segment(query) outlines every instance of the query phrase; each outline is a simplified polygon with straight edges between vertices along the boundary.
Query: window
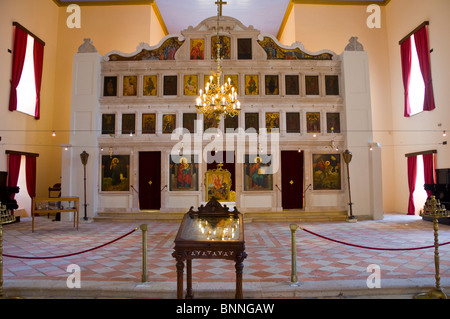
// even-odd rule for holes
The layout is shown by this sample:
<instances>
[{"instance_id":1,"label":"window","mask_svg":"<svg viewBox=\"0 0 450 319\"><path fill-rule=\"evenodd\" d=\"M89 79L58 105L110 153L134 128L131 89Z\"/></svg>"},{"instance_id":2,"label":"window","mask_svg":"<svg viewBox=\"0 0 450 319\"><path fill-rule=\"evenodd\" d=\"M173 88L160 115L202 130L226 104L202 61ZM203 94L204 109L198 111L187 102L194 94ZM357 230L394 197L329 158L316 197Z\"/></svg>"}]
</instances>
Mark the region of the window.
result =
<instances>
[{"instance_id":1,"label":"window","mask_svg":"<svg viewBox=\"0 0 450 319\"><path fill-rule=\"evenodd\" d=\"M428 22L424 22L406 37L400 41L402 73L405 94L404 103L404 116L409 117L424 111L431 111L435 109L435 104L433 90L431 71L430 54L428 34Z\"/></svg>"},{"instance_id":2,"label":"window","mask_svg":"<svg viewBox=\"0 0 450 319\"><path fill-rule=\"evenodd\" d=\"M43 63L43 56L45 43L15 21L14 24L14 42L11 81L11 86L9 108L10 111L19 111L33 116L38 120L40 117L40 97Z\"/></svg>"}]
</instances>

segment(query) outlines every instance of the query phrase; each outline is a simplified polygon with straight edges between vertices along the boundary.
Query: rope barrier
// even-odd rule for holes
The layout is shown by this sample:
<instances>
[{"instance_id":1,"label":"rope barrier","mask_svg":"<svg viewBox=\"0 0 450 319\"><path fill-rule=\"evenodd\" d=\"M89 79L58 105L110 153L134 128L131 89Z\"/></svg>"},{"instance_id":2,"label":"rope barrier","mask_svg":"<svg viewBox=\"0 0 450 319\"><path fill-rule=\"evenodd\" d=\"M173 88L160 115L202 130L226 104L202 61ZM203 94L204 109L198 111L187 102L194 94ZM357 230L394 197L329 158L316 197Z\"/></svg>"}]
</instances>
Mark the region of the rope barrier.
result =
<instances>
[{"instance_id":1,"label":"rope barrier","mask_svg":"<svg viewBox=\"0 0 450 319\"><path fill-rule=\"evenodd\" d=\"M411 248L383 248L371 247L353 244L333 239L323 236L301 227L298 227L302 230L306 232L321 238L334 242L350 246L371 250L379 250L392 251L413 250L418 250L432 248L436 247L434 245L421 247ZM446 242L446 243L439 244L439 246L442 246L450 244L450 242Z\"/></svg>"},{"instance_id":2,"label":"rope barrier","mask_svg":"<svg viewBox=\"0 0 450 319\"><path fill-rule=\"evenodd\" d=\"M138 228L136 228L131 231L111 241L93 248L88 249L80 252L63 255L57 256L36 257L26 256L17 256L13 255L3 254L3 256L12 258L25 259L52 259L59 258L68 257L81 254L95 250L103 247L113 243L128 236L138 230Z\"/></svg>"}]
</instances>

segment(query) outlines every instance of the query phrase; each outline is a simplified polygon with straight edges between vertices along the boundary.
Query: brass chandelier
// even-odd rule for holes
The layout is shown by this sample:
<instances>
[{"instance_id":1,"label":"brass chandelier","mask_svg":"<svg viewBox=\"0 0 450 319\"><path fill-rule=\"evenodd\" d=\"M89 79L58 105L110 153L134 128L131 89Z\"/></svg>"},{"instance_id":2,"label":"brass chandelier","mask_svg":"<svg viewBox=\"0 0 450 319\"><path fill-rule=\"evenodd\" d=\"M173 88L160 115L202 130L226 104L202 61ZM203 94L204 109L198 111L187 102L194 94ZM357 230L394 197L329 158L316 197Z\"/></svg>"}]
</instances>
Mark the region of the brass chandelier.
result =
<instances>
[{"instance_id":1,"label":"brass chandelier","mask_svg":"<svg viewBox=\"0 0 450 319\"><path fill-rule=\"evenodd\" d=\"M196 100L196 107L198 112L206 115L213 116L217 119L222 115L227 115L233 117L240 113L240 102L238 101L237 92L231 83L231 78L229 78L222 84L222 64L221 51L222 45L219 36L219 22L222 10L222 5L227 3L220 0L214 3L218 5L217 24L217 30L216 44L217 48L216 52L217 72L211 71L210 81L206 83L204 91L200 89L199 91L199 95Z\"/></svg>"}]
</instances>

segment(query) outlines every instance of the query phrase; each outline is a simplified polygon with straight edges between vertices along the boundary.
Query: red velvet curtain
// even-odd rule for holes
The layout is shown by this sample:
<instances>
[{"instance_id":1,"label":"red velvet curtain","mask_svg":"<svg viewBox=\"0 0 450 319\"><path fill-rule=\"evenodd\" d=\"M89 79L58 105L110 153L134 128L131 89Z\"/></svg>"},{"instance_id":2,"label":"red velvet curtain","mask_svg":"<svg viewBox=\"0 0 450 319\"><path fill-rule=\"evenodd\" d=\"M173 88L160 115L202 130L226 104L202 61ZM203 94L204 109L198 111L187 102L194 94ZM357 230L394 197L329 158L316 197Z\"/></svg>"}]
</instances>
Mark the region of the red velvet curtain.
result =
<instances>
[{"instance_id":1,"label":"red velvet curtain","mask_svg":"<svg viewBox=\"0 0 450 319\"><path fill-rule=\"evenodd\" d=\"M435 103L433 89L431 72L430 53L428 33L428 27L424 26L414 34L415 42L417 50L417 53L421 71L425 85L424 111L430 111L435 109Z\"/></svg>"},{"instance_id":2,"label":"red velvet curtain","mask_svg":"<svg viewBox=\"0 0 450 319\"><path fill-rule=\"evenodd\" d=\"M435 183L434 154L425 154L427 155L423 155L424 171L424 180L425 184L434 185ZM427 196L429 197L433 195L433 193L431 190L427 190Z\"/></svg>"},{"instance_id":3,"label":"red velvet curtain","mask_svg":"<svg viewBox=\"0 0 450 319\"><path fill-rule=\"evenodd\" d=\"M411 38L406 39L401 45L401 57L402 73L404 89L404 100L405 98L404 115L405 117L409 117L411 113L410 103L409 98L409 89L411 70L411 62L412 58L411 51Z\"/></svg>"},{"instance_id":4,"label":"red velvet curtain","mask_svg":"<svg viewBox=\"0 0 450 319\"><path fill-rule=\"evenodd\" d=\"M9 110L13 111L17 110L17 87L19 84L23 69L26 51L27 41L28 34L20 28L16 26L14 29L14 37L13 58L12 65L11 84L9 106Z\"/></svg>"},{"instance_id":5,"label":"red velvet curtain","mask_svg":"<svg viewBox=\"0 0 450 319\"><path fill-rule=\"evenodd\" d=\"M34 60L35 84L36 88L36 99L35 114L35 118L38 119L40 118L40 96L42 77L43 66L44 46L41 42L35 40L34 43L34 48L33 52Z\"/></svg>"},{"instance_id":6,"label":"red velvet curtain","mask_svg":"<svg viewBox=\"0 0 450 319\"><path fill-rule=\"evenodd\" d=\"M36 196L36 157L32 156L26 156L26 180L27 190L30 197L33 198Z\"/></svg>"},{"instance_id":7,"label":"red velvet curtain","mask_svg":"<svg viewBox=\"0 0 450 319\"><path fill-rule=\"evenodd\" d=\"M20 169L21 155L13 154L9 154L8 176L8 187L17 187ZM14 192L11 196L11 199L14 199L15 196Z\"/></svg>"},{"instance_id":8,"label":"red velvet curtain","mask_svg":"<svg viewBox=\"0 0 450 319\"><path fill-rule=\"evenodd\" d=\"M408 215L415 215L415 207L413 194L414 194L416 182L417 172L417 156L407 157L408 184L409 188L409 194Z\"/></svg>"}]
</instances>

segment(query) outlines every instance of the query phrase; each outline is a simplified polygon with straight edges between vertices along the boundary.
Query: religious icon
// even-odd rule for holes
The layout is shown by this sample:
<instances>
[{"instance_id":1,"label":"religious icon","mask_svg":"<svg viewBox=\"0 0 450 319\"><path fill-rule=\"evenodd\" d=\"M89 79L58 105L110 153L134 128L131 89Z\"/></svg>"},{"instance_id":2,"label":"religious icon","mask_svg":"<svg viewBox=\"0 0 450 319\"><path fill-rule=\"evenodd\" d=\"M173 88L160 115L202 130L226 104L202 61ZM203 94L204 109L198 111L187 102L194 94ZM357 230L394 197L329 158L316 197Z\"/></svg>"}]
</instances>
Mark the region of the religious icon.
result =
<instances>
[{"instance_id":1,"label":"religious icon","mask_svg":"<svg viewBox=\"0 0 450 319\"><path fill-rule=\"evenodd\" d=\"M148 114L142 114L142 134L155 134L156 128L156 114L154 113L150 113Z\"/></svg>"},{"instance_id":2,"label":"religious icon","mask_svg":"<svg viewBox=\"0 0 450 319\"><path fill-rule=\"evenodd\" d=\"M184 78L184 95L196 95L197 93L197 84L198 80L197 79L197 75L185 75Z\"/></svg>"},{"instance_id":3,"label":"religious icon","mask_svg":"<svg viewBox=\"0 0 450 319\"><path fill-rule=\"evenodd\" d=\"M319 77L317 76L305 76L305 83L306 95L319 95Z\"/></svg>"},{"instance_id":4,"label":"religious icon","mask_svg":"<svg viewBox=\"0 0 450 319\"><path fill-rule=\"evenodd\" d=\"M221 45L220 54L220 58L225 59L230 59L230 44L231 40L230 37L226 36L219 36L220 43ZM211 59L215 60L217 57L217 36L213 36L211 39Z\"/></svg>"},{"instance_id":5,"label":"religious icon","mask_svg":"<svg viewBox=\"0 0 450 319\"><path fill-rule=\"evenodd\" d=\"M273 129L275 133L276 132L279 132L279 115L281 115L277 112L270 112L266 113L266 119L265 117L266 123L266 125L267 133L271 133Z\"/></svg>"},{"instance_id":6,"label":"religious icon","mask_svg":"<svg viewBox=\"0 0 450 319\"><path fill-rule=\"evenodd\" d=\"M246 132L248 129L254 129L256 133L259 133L259 113L245 113L245 128Z\"/></svg>"},{"instance_id":7,"label":"religious icon","mask_svg":"<svg viewBox=\"0 0 450 319\"><path fill-rule=\"evenodd\" d=\"M122 134L135 134L135 114L133 113L131 114L122 114Z\"/></svg>"},{"instance_id":8,"label":"religious icon","mask_svg":"<svg viewBox=\"0 0 450 319\"><path fill-rule=\"evenodd\" d=\"M205 40L203 39L191 39L190 59L193 60L203 60L204 58L204 44Z\"/></svg>"},{"instance_id":9,"label":"religious icon","mask_svg":"<svg viewBox=\"0 0 450 319\"><path fill-rule=\"evenodd\" d=\"M300 113L298 112L287 112L286 115L286 132L289 133L300 133Z\"/></svg>"},{"instance_id":10,"label":"religious icon","mask_svg":"<svg viewBox=\"0 0 450 319\"><path fill-rule=\"evenodd\" d=\"M225 82L228 82L228 79L230 79L230 83L234 88L238 95L239 93L239 80L238 75L226 75L224 76Z\"/></svg>"},{"instance_id":11,"label":"religious icon","mask_svg":"<svg viewBox=\"0 0 450 319\"><path fill-rule=\"evenodd\" d=\"M222 168L224 164L217 164L218 168L213 170L208 170L205 175L206 196L206 200L208 203L211 198L215 198L218 201L231 201L230 194L231 184L232 182L231 177L231 173L227 170Z\"/></svg>"},{"instance_id":12,"label":"religious icon","mask_svg":"<svg viewBox=\"0 0 450 319\"><path fill-rule=\"evenodd\" d=\"M245 75L245 94L248 95L257 95L259 94L259 90L258 75Z\"/></svg>"},{"instance_id":13,"label":"religious icon","mask_svg":"<svg viewBox=\"0 0 450 319\"><path fill-rule=\"evenodd\" d=\"M237 42L238 46L238 58L239 60L243 59L247 59L251 60L252 58L252 39L246 38L241 38L240 40L239 38Z\"/></svg>"},{"instance_id":14,"label":"religious icon","mask_svg":"<svg viewBox=\"0 0 450 319\"><path fill-rule=\"evenodd\" d=\"M102 114L102 134L109 134L107 135L115 134L115 114Z\"/></svg>"},{"instance_id":15,"label":"religious icon","mask_svg":"<svg viewBox=\"0 0 450 319\"><path fill-rule=\"evenodd\" d=\"M326 95L339 95L339 79L337 75L326 75L325 77L325 81Z\"/></svg>"},{"instance_id":16,"label":"religious icon","mask_svg":"<svg viewBox=\"0 0 450 319\"><path fill-rule=\"evenodd\" d=\"M191 133L195 133L195 122L197 118L197 113L183 113L183 128L187 130Z\"/></svg>"},{"instance_id":17,"label":"religious icon","mask_svg":"<svg viewBox=\"0 0 450 319\"><path fill-rule=\"evenodd\" d=\"M156 96L157 94L157 76L155 75L151 75L149 76L144 76L143 79L143 95L146 96Z\"/></svg>"},{"instance_id":18,"label":"religious icon","mask_svg":"<svg viewBox=\"0 0 450 319\"><path fill-rule=\"evenodd\" d=\"M265 94L268 95L277 95L279 94L278 83L278 76L276 75L266 75L265 78Z\"/></svg>"},{"instance_id":19,"label":"religious icon","mask_svg":"<svg viewBox=\"0 0 450 319\"><path fill-rule=\"evenodd\" d=\"M177 76L175 75L172 75L168 76L164 76L164 88L163 86L164 95L177 95L178 91L177 90Z\"/></svg>"},{"instance_id":20,"label":"religious icon","mask_svg":"<svg viewBox=\"0 0 450 319\"><path fill-rule=\"evenodd\" d=\"M211 129L218 128L219 124L219 118L218 118L213 114L204 114L204 131L206 131L209 129Z\"/></svg>"},{"instance_id":21,"label":"religious icon","mask_svg":"<svg viewBox=\"0 0 450 319\"><path fill-rule=\"evenodd\" d=\"M163 114L163 126L162 133L167 134L171 134L176 127L176 115L174 114Z\"/></svg>"},{"instance_id":22,"label":"religious icon","mask_svg":"<svg viewBox=\"0 0 450 319\"><path fill-rule=\"evenodd\" d=\"M169 191L198 191L198 170L199 166L195 155L187 155L185 156L170 156L170 161L169 166L170 170Z\"/></svg>"},{"instance_id":23,"label":"religious icon","mask_svg":"<svg viewBox=\"0 0 450 319\"><path fill-rule=\"evenodd\" d=\"M123 96L136 96L137 94L137 76L124 76L123 81Z\"/></svg>"},{"instance_id":24,"label":"religious icon","mask_svg":"<svg viewBox=\"0 0 450 319\"><path fill-rule=\"evenodd\" d=\"M244 191L268 191L273 190L273 176L272 172L271 163L272 155L245 155L244 166Z\"/></svg>"},{"instance_id":25,"label":"religious icon","mask_svg":"<svg viewBox=\"0 0 450 319\"><path fill-rule=\"evenodd\" d=\"M102 155L102 159L101 176L102 179L101 188L102 191L129 191L129 171L130 155Z\"/></svg>"},{"instance_id":26,"label":"religious icon","mask_svg":"<svg viewBox=\"0 0 450 319\"><path fill-rule=\"evenodd\" d=\"M327 133L340 133L340 113L327 113Z\"/></svg>"},{"instance_id":27,"label":"religious icon","mask_svg":"<svg viewBox=\"0 0 450 319\"><path fill-rule=\"evenodd\" d=\"M313 154L313 190L341 190L341 167L340 154Z\"/></svg>"},{"instance_id":28,"label":"religious icon","mask_svg":"<svg viewBox=\"0 0 450 319\"><path fill-rule=\"evenodd\" d=\"M285 77L286 95L299 95L299 76L297 75L286 75Z\"/></svg>"},{"instance_id":29,"label":"religious icon","mask_svg":"<svg viewBox=\"0 0 450 319\"><path fill-rule=\"evenodd\" d=\"M319 133L321 132L320 119L320 113L318 112L308 112L306 113L307 125L307 133Z\"/></svg>"},{"instance_id":30,"label":"religious icon","mask_svg":"<svg viewBox=\"0 0 450 319\"><path fill-rule=\"evenodd\" d=\"M115 76L105 76L104 79L104 91L103 95L106 96L117 96L117 77Z\"/></svg>"}]
</instances>

